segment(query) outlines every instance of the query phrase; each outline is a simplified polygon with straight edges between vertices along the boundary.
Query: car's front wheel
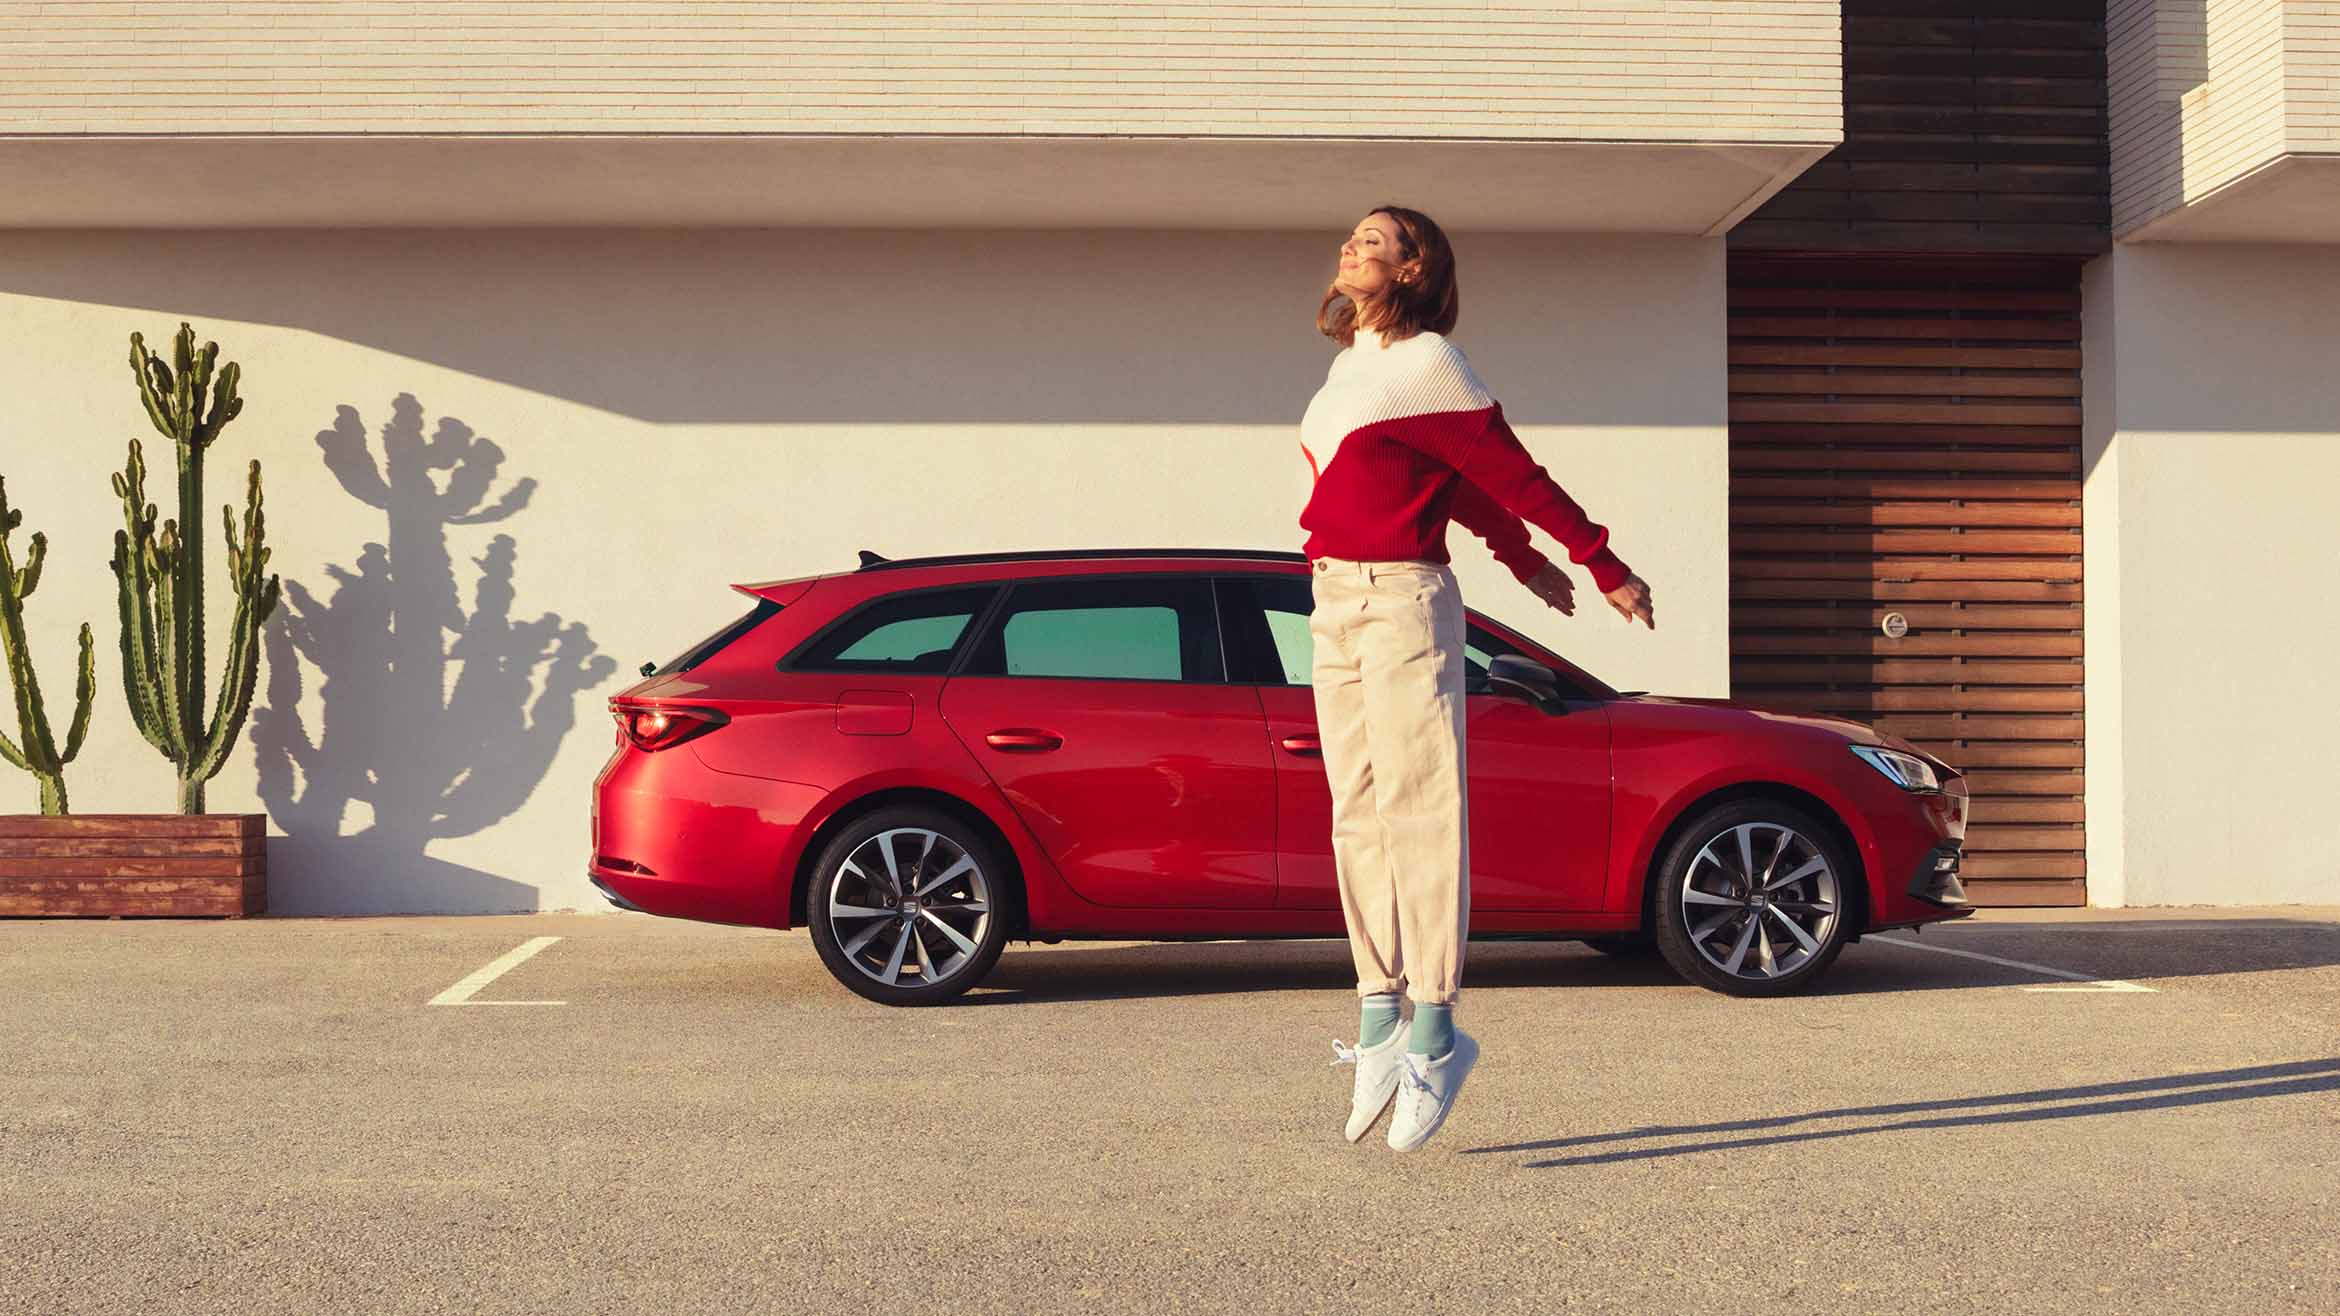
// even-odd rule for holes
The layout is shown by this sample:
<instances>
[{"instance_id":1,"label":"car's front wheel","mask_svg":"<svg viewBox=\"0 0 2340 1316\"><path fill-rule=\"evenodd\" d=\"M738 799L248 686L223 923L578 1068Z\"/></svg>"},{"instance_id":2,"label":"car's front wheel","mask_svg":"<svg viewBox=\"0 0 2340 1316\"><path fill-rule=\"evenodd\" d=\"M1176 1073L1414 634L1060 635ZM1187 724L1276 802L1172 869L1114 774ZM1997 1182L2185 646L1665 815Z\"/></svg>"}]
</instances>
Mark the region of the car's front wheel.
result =
<instances>
[{"instance_id":1,"label":"car's front wheel","mask_svg":"<svg viewBox=\"0 0 2340 1316\"><path fill-rule=\"evenodd\" d=\"M1808 811L1773 800L1744 800L1712 807L1689 821L1661 858L1651 880L1659 883L1653 920L1658 948L1675 971L1694 983L1731 995L1780 996L1804 989L1831 965L1853 931L1849 884L1860 879L1843 847Z\"/></svg>"},{"instance_id":2,"label":"car's front wheel","mask_svg":"<svg viewBox=\"0 0 2340 1316\"><path fill-rule=\"evenodd\" d=\"M806 917L818 955L840 983L866 998L890 1005L929 1005L963 994L991 970L1005 946L1011 877L989 841L954 815L931 807L907 804L880 808L845 828L824 846L808 877Z\"/></svg>"}]
</instances>

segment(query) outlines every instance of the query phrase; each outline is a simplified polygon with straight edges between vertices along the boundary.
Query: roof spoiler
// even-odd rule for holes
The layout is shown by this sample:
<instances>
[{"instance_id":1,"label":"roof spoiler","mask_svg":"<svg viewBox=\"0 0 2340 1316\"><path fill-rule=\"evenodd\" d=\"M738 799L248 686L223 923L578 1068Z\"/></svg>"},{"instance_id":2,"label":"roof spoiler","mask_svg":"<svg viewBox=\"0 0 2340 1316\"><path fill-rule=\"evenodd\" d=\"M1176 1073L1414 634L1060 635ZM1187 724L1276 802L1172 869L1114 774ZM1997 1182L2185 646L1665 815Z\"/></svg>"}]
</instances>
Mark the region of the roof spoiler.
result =
<instances>
[{"instance_id":1,"label":"roof spoiler","mask_svg":"<svg viewBox=\"0 0 2340 1316\"><path fill-rule=\"evenodd\" d=\"M785 607L802 597L821 576L813 576L757 583L733 583L730 587L740 593Z\"/></svg>"}]
</instances>

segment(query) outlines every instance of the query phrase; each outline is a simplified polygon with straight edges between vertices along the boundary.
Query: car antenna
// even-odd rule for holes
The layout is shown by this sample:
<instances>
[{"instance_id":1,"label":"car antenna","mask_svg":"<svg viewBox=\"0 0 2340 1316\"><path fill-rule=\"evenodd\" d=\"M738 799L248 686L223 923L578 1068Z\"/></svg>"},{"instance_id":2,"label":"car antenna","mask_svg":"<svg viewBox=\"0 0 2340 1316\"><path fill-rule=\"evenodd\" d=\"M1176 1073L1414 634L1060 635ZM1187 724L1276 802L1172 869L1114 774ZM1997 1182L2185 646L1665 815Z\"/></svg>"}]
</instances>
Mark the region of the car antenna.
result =
<instances>
[{"instance_id":1,"label":"car antenna","mask_svg":"<svg viewBox=\"0 0 2340 1316\"><path fill-rule=\"evenodd\" d=\"M859 553L859 567L864 569L876 564L886 562L887 559L868 549L861 549Z\"/></svg>"}]
</instances>

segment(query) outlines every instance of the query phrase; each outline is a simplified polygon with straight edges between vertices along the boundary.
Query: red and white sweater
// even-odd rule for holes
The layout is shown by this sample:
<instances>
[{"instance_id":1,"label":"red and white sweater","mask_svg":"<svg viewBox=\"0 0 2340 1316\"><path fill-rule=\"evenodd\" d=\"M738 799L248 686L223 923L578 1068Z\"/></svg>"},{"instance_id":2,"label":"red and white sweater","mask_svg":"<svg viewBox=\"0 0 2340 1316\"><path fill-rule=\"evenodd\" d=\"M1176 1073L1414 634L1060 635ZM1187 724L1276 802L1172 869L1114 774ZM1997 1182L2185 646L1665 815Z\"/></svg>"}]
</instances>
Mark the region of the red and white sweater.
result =
<instances>
[{"instance_id":1,"label":"red and white sweater","mask_svg":"<svg viewBox=\"0 0 2340 1316\"><path fill-rule=\"evenodd\" d=\"M1451 517L1486 541L1494 556L1523 584L1548 561L1531 546L1523 518L1550 533L1605 593L1623 583L1632 573L1606 546L1608 531L1592 521L1522 445L1459 348L1439 333L1427 331L1386 345L1375 329L1359 327L1352 346L1339 353L1301 421L1300 445L1306 464L1307 501L1298 523L1312 532L1303 547L1307 557L1448 562L1444 532Z\"/></svg>"}]
</instances>

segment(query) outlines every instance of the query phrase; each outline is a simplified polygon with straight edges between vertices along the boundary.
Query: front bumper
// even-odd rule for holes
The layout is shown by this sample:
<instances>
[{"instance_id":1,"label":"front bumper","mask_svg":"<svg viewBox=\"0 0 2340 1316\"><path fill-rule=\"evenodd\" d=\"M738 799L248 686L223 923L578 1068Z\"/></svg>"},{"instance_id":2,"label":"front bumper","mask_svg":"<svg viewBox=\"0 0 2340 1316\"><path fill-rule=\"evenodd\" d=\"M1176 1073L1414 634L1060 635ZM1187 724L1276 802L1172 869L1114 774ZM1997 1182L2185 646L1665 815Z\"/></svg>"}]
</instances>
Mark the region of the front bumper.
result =
<instances>
[{"instance_id":1,"label":"front bumper","mask_svg":"<svg viewBox=\"0 0 2340 1316\"><path fill-rule=\"evenodd\" d=\"M1905 894L1929 904L1970 914L1973 910L1959 876L1963 840L1954 838L1945 840L1921 856L1904 888Z\"/></svg>"},{"instance_id":2,"label":"front bumper","mask_svg":"<svg viewBox=\"0 0 2340 1316\"><path fill-rule=\"evenodd\" d=\"M1864 931L1879 931L1967 917L1975 912L1962 882L1963 844L1969 817L1969 789L1963 775L1952 774L1936 792L1906 792L1883 782L1863 780L1865 813L1875 844L1870 852L1872 904Z\"/></svg>"}]
</instances>

